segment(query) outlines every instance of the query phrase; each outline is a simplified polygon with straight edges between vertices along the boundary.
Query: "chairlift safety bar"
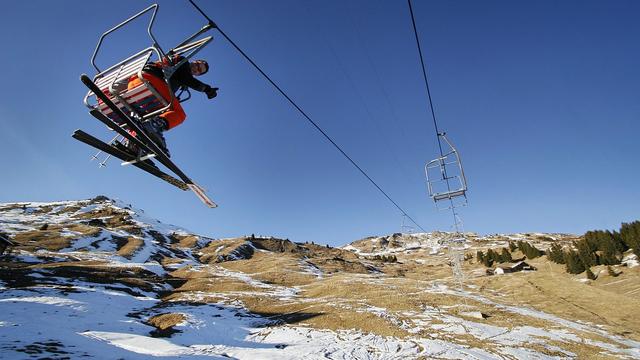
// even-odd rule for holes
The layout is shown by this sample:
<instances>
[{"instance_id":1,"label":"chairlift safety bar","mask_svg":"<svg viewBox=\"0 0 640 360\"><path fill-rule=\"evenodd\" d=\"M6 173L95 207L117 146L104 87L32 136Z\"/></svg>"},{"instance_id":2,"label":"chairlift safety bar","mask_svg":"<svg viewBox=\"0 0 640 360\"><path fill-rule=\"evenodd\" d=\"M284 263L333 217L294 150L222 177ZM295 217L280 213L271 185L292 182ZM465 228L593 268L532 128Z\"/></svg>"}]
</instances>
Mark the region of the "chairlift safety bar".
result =
<instances>
[{"instance_id":1,"label":"chairlift safety bar","mask_svg":"<svg viewBox=\"0 0 640 360\"><path fill-rule=\"evenodd\" d=\"M100 73L101 71L95 63L95 58L96 58L102 43L105 37L111 33L127 24L141 16L146 13L153 10L149 24L147 28L147 32L153 41L154 45L159 51L164 58L165 54L162 50L159 44L152 33L152 29L159 6L158 4L152 4L152 5L143 10L117 25L111 29L102 34L92 56L91 62L95 69Z\"/></svg>"}]
</instances>

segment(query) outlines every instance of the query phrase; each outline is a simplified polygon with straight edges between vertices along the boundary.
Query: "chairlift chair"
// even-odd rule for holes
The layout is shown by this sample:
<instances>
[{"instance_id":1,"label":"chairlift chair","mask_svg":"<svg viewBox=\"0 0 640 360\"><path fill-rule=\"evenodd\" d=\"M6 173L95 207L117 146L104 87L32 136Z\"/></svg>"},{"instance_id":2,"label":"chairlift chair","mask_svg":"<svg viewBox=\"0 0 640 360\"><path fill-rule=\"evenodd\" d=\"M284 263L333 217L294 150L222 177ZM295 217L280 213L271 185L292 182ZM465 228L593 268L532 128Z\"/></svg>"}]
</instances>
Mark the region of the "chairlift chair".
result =
<instances>
[{"instance_id":1,"label":"chairlift chair","mask_svg":"<svg viewBox=\"0 0 640 360\"><path fill-rule=\"evenodd\" d=\"M447 147L447 151L443 152L441 156L429 162L425 166L425 171L429 196L433 199L437 206L442 209L438 204L443 201L449 200L449 204L443 208L448 209L467 205L467 199L466 195L467 189L467 184L459 153L443 132L437 136L443 140Z\"/></svg>"},{"instance_id":2,"label":"chairlift chair","mask_svg":"<svg viewBox=\"0 0 640 360\"><path fill-rule=\"evenodd\" d=\"M179 55L183 57L180 61L163 69L164 79L169 87L168 80L178 67L182 65L197 53L212 40L212 36L196 39L206 32L215 28L215 24L209 23L195 33L167 52L163 52L152 31L159 5L153 4L102 34L91 58L91 62L97 73L93 76L93 81L102 92L110 98L124 113L129 114L135 119L141 122L167 111L171 106L173 99L173 92L170 92L172 97L171 101L167 101L160 94L142 75L144 66L150 62L160 61ZM152 45L103 70L96 65L96 59L105 38L110 34L151 11L151 17L147 28L147 32L152 41ZM99 100L93 92L89 91L84 98L84 104L91 110L95 109L116 122L121 123L118 115L114 112L103 102ZM140 80L141 85L131 89L127 89L128 80L134 76ZM188 89L182 89L179 94L186 92L186 97L178 100L182 102L191 98Z\"/></svg>"},{"instance_id":3,"label":"chairlift chair","mask_svg":"<svg viewBox=\"0 0 640 360\"><path fill-rule=\"evenodd\" d=\"M190 99L190 93L186 89L186 97L181 99L180 95L184 93L184 88L176 97L171 88L169 80L176 70L206 46L214 37L210 35L202 37L207 32L218 27L207 17L193 1L189 0L196 10L207 18L207 24L170 50L165 52L156 39L152 31L159 5L154 4L134 15L102 34L91 58L91 63L97 72L92 79L83 73L80 80L90 89L82 101L89 109L90 114L119 134L108 143L102 141L78 129L72 136L76 139L100 150L92 159L101 160L97 157L104 152L107 156L100 164L101 168L112 155L124 161L122 165L133 165L183 190L192 190L209 208L218 206L206 195L204 190L178 168L158 145L142 130L144 122L170 109L175 99L181 102ZM96 58L106 37L142 16L151 13L147 28L147 32L152 41L151 45L103 70L96 65ZM170 99L163 98L155 87L142 76L145 65L153 61L162 61L168 65L162 68L164 81L170 90ZM142 149L144 153L134 156L122 150L125 138ZM160 170L150 159L155 158L176 175L178 179ZM140 79L141 85L129 88L129 79Z\"/></svg>"}]
</instances>

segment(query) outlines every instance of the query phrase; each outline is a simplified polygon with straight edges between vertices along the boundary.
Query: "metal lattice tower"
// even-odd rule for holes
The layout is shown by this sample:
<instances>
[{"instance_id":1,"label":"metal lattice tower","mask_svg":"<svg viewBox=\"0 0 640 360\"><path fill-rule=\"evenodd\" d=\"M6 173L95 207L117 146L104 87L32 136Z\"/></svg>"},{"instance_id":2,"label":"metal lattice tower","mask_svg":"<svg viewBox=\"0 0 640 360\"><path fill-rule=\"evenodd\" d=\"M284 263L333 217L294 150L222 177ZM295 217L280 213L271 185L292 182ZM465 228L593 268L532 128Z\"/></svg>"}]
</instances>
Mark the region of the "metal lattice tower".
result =
<instances>
[{"instance_id":1,"label":"metal lattice tower","mask_svg":"<svg viewBox=\"0 0 640 360\"><path fill-rule=\"evenodd\" d=\"M452 234L446 241L450 263L452 267L453 276L461 291L464 284L464 274L462 266L464 259L464 253L466 241L464 234L462 221L457 210L459 208L467 205L467 200L466 196L467 188L467 183L459 153L443 132L438 134L439 144L445 144L446 148L441 148L441 156L431 161L425 165L425 171L429 196L433 199L438 209L443 210L450 210L453 217Z\"/></svg>"},{"instance_id":2,"label":"metal lattice tower","mask_svg":"<svg viewBox=\"0 0 640 360\"><path fill-rule=\"evenodd\" d=\"M402 234L413 234L415 230L413 226L410 225L407 221L407 216L404 214L403 214L401 223L400 230Z\"/></svg>"}]
</instances>

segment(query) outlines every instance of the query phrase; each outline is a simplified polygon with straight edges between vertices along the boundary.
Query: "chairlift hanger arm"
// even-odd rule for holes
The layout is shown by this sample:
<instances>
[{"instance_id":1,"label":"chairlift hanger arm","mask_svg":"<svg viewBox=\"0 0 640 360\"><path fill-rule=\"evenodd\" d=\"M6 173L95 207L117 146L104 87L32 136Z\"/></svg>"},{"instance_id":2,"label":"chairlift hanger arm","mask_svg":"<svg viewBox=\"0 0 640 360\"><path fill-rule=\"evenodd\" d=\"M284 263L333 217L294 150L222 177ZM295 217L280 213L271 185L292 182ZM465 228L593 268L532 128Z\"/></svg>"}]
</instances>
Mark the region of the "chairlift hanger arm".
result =
<instances>
[{"instance_id":1,"label":"chairlift hanger arm","mask_svg":"<svg viewBox=\"0 0 640 360\"><path fill-rule=\"evenodd\" d=\"M180 48L187 44L202 34L212 29L214 29L218 27L214 24L210 23L203 27L195 33L167 52L168 55L172 55L175 52Z\"/></svg>"},{"instance_id":2,"label":"chairlift hanger arm","mask_svg":"<svg viewBox=\"0 0 640 360\"><path fill-rule=\"evenodd\" d=\"M207 24L205 25L199 30L168 51L167 56L168 61L172 63L171 55L175 54L179 55L183 53L192 51L177 63L172 65L170 68L164 71L166 79L167 78L171 77L178 67L187 61L197 53L214 38L211 36L192 42L195 39L206 32L217 28L217 26L192 0L188 0L196 10L207 19Z\"/></svg>"}]
</instances>

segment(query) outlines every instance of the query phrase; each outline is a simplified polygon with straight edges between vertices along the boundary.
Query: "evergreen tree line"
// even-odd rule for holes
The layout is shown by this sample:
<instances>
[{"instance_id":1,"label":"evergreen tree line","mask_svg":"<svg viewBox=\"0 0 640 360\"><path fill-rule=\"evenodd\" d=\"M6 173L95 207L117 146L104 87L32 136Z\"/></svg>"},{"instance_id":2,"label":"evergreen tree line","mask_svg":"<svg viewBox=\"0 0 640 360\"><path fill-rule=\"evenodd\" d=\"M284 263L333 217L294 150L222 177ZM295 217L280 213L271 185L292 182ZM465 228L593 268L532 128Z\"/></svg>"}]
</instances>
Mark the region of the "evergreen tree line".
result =
<instances>
[{"instance_id":1,"label":"evergreen tree line","mask_svg":"<svg viewBox=\"0 0 640 360\"><path fill-rule=\"evenodd\" d=\"M477 251L476 256L477 261L483 263L487 267L491 267L495 263L503 263L512 261L512 257L510 251L506 248L502 248L500 252L492 250L493 249L488 249L486 254L479 250Z\"/></svg>"},{"instance_id":2,"label":"evergreen tree line","mask_svg":"<svg viewBox=\"0 0 640 360\"><path fill-rule=\"evenodd\" d=\"M519 249L529 260L541 256L545 253L532 245L523 241L518 241L517 243L513 242L509 242L509 248L502 248L498 251L491 249L487 250L486 254L480 250L477 251L476 256L477 261L483 263L484 266L489 267L493 266L494 263L503 263L512 262L513 260L511 253Z\"/></svg>"},{"instance_id":3,"label":"evergreen tree line","mask_svg":"<svg viewBox=\"0 0 640 360\"><path fill-rule=\"evenodd\" d=\"M622 223L619 231L598 230L588 231L581 240L573 242L573 249L563 250L561 245L554 243L546 252L547 259L559 264L564 264L568 273L579 274L586 271L587 278L595 279L596 277L589 267L600 265L607 265L607 269L612 276L618 276L610 266L620 264L623 253L631 249L640 258L640 220L629 223ZM546 254L526 241L509 242L509 243L509 248L503 248L497 251L491 249L487 250L486 254L479 250L476 254L477 261L489 267L496 263L512 262L511 252L519 250L529 259L533 259Z\"/></svg>"},{"instance_id":4,"label":"evergreen tree line","mask_svg":"<svg viewBox=\"0 0 640 360\"><path fill-rule=\"evenodd\" d=\"M529 259L534 259L543 255L545 253L534 246L527 242L523 241L518 241L517 244L517 248Z\"/></svg>"},{"instance_id":5,"label":"evergreen tree line","mask_svg":"<svg viewBox=\"0 0 640 360\"><path fill-rule=\"evenodd\" d=\"M371 258L371 259L380 261L385 262L397 262L397 258L396 255L376 255Z\"/></svg>"},{"instance_id":6,"label":"evergreen tree line","mask_svg":"<svg viewBox=\"0 0 640 360\"><path fill-rule=\"evenodd\" d=\"M590 267L598 265L615 265L621 263L622 255L625 251L632 249L634 253L640 257L640 221L636 221L631 223L623 223L619 232L615 231L606 231L600 230L588 231L581 240L572 242L575 249L563 251L561 246L557 244L553 244L548 251L547 256L550 261L561 264L565 264L567 272L573 274L577 274L587 271L587 277L595 279L595 275L591 272ZM613 274L613 270L608 268L609 272Z\"/></svg>"}]
</instances>

